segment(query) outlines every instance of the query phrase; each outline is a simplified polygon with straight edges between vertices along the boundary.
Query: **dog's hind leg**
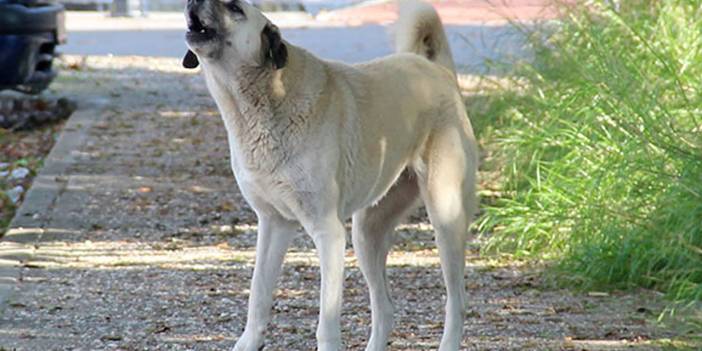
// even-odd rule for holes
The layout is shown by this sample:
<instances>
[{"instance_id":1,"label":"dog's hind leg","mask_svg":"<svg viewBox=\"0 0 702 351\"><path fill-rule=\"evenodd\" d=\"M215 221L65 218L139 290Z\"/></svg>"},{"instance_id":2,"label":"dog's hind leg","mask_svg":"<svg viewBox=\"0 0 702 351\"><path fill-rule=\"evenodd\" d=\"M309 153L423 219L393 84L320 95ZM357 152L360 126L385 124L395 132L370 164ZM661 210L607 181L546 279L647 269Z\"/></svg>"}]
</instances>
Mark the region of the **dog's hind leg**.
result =
<instances>
[{"instance_id":1,"label":"dog's hind leg","mask_svg":"<svg viewBox=\"0 0 702 351\"><path fill-rule=\"evenodd\" d=\"M427 144L423 158L426 169L419 173L420 177L419 183L421 195L434 228L447 294L444 328L439 351L454 351L459 349L462 338L465 309L465 285L464 280L465 258L465 246L468 234L468 226L476 210L475 189L474 191L477 166L477 152L470 127L463 125L466 128L448 127L433 134Z\"/></svg>"},{"instance_id":2,"label":"dog's hind leg","mask_svg":"<svg viewBox=\"0 0 702 351\"><path fill-rule=\"evenodd\" d=\"M412 171L405 170L396 183L376 205L356 212L353 216L352 237L354 249L361 269L369 288L372 314L372 328L370 340L366 348L367 351L380 351L385 350L393 322L393 311L386 274L386 259L393 240L393 231L395 227L414 206L417 202L419 191L416 177Z\"/></svg>"}]
</instances>

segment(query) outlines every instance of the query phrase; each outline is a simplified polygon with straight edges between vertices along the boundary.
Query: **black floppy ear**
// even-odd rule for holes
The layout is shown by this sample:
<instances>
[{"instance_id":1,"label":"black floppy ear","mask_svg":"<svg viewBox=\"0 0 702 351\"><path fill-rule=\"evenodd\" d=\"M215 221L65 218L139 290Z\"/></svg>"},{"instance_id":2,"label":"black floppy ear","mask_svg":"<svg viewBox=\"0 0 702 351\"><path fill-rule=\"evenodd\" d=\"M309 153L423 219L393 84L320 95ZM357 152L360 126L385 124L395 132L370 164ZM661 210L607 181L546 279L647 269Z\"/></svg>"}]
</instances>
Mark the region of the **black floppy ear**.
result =
<instances>
[{"instance_id":1,"label":"black floppy ear","mask_svg":"<svg viewBox=\"0 0 702 351\"><path fill-rule=\"evenodd\" d=\"M190 50L188 50L185 55L182 62L183 67L190 69L194 69L195 68L199 65L199 61L196 55Z\"/></svg>"},{"instance_id":2,"label":"black floppy ear","mask_svg":"<svg viewBox=\"0 0 702 351\"><path fill-rule=\"evenodd\" d=\"M285 43L283 43L280 32L277 26L270 23L265 26L265 27L262 33L263 53L265 60L270 60L275 68L276 69L281 69L287 64L287 49Z\"/></svg>"}]
</instances>

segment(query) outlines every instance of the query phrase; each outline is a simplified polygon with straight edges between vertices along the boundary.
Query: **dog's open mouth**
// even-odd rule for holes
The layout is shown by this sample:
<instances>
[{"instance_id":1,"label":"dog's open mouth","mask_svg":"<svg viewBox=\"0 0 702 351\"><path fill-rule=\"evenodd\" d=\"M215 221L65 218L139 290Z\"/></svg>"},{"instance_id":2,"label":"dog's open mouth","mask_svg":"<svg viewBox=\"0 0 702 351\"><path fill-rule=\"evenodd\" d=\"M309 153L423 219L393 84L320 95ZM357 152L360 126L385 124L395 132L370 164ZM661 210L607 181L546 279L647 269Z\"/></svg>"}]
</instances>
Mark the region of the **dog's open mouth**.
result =
<instances>
[{"instance_id":1,"label":"dog's open mouth","mask_svg":"<svg viewBox=\"0 0 702 351\"><path fill-rule=\"evenodd\" d=\"M209 41L215 38L217 33L214 29L206 26L201 22L197 15L192 12L188 14L188 31L186 34L186 38L189 42L194 43L200 43L204 42Z\"/></svg>"}]
</instances>

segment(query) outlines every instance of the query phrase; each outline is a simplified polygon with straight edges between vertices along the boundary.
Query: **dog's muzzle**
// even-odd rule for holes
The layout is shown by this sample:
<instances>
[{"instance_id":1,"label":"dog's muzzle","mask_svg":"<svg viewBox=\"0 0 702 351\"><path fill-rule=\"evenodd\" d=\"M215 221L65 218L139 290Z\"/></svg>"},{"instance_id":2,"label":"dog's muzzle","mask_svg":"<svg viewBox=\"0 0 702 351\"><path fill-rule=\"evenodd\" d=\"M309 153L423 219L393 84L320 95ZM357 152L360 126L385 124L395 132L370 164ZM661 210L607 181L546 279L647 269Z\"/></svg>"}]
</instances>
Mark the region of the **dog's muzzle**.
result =
<instances>
[{"instance_id":1,"label":"dog's muzzle","mask_svg":"<svg viewBox=\"0 0 702 351\"><path fill-rule=\"evenodd\" d=\"M203 4L204 0L188 0L186 11L186 16L188 31L186 34L186 40L191 44L201 44L210 41L216 37L217 33L214 28L208 26L203 23L198 14Z\"/></svg>"}]
</instances>

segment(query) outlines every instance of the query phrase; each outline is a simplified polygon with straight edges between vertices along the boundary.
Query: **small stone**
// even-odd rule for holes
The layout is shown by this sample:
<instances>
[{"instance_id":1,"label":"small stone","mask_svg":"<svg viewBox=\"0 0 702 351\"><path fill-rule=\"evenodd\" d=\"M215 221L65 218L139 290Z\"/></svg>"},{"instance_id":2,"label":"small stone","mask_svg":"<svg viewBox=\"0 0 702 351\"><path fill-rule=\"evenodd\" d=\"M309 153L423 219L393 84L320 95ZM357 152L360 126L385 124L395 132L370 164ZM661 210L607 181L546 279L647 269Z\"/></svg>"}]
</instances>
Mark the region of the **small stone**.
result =
<instances>
[{"instance_id":1,"label":"small stone","mask_svg":"<svg viewBox=\"0 0 702 351\"><path fill-rule=\"evenodd\" d=\"M25 189L21 186L19 185L5 192L6 194L13 204L16 204L19 200Z\"/></svg>"},{"instance_id":2,"label":"small stone","mask_svg":"<svg viewBox=\"0 0 702 351\"><path fill-rule=\"evenodd\" d=\"M22 179L26 178L29 174L30 172L27 168L21 167L16 169L11 172L11 179Z\"/></svg>"},{"instance_id":3,"label":"small stone","mask_svg":"<svg viewBox=\"0 0 702 351\"><path fill-rule=\"evenodd\" d=\"M230 225L221 225L219 228L219 232L222 234L229 234L233 233L233 227Z\"/></svg>"},{"instance_id":4,"label":"small stone","mask_svg":"<svg viewBox=\"0 0 702 351\"><path fill-rule=\"evenodd\" d=\"M0 171L0 178L3 178L8 176L9 175L9 171Z\"/></svg>"},{"instance_id":5,"label":"small stone","mask_svg":"<svg viewBox=\"0 0 702 351\"><path fill-rule=\"evenodd\" d=\"M8 168L10 164L5 162L0 162L0 169L4 169Z\"/></svg>"},{"instance_id":6,"label":"small stone","mask_svg":"<svg viewBox=\"0 0 702 351\"><path fill-rule=\"evenodd\" d=\"M118 335L105 335L100 338L104 341L119 341L123 339L122 336Z\"/></svg>"}]
</instances>

